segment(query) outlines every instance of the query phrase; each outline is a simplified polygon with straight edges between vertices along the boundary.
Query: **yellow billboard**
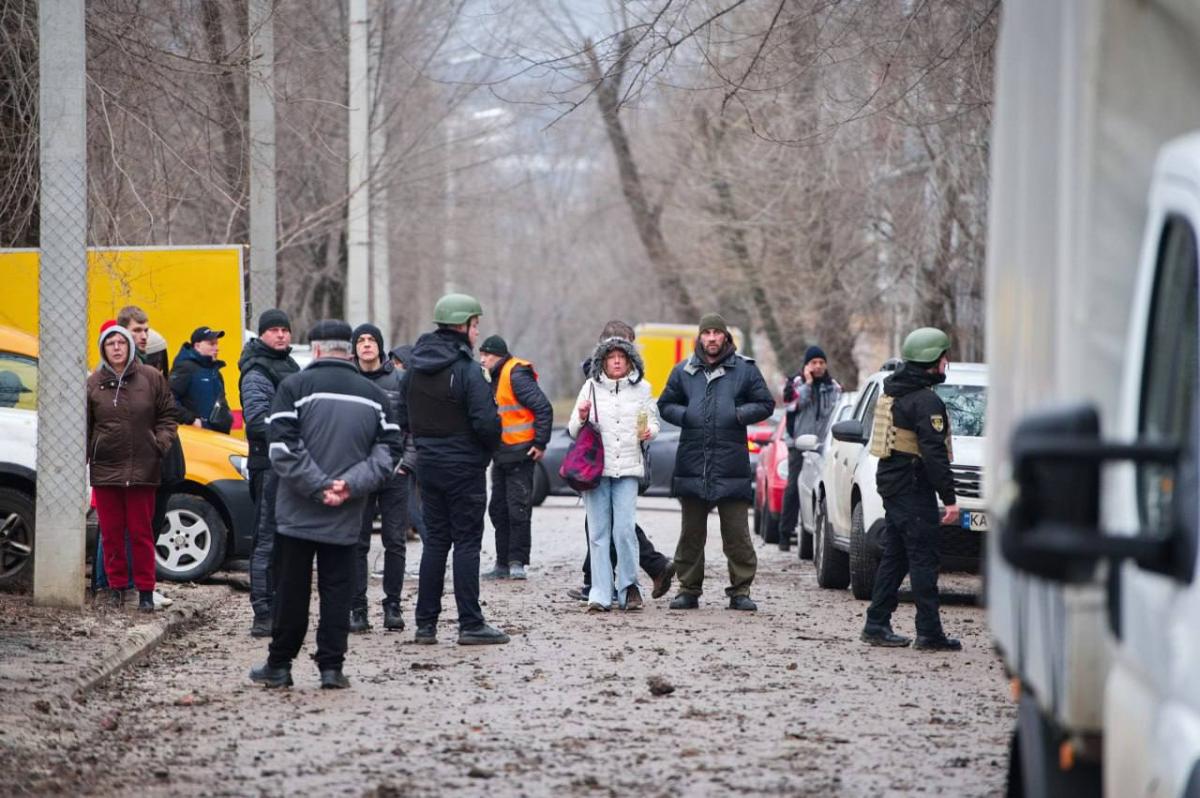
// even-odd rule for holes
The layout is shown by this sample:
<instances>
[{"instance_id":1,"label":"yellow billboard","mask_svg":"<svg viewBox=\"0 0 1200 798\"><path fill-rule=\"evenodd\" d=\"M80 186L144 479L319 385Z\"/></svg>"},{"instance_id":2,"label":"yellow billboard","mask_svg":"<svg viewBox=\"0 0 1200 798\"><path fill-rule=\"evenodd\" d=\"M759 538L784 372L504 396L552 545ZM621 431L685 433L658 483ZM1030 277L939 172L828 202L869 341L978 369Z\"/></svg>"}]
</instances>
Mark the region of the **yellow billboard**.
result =
<instances>
[{"instance_id":1,"label":"yellow billboard","mask_svg":"<svg viewBox=\"0 0 1200 798\"><path fill-rule=\"evenodd\" d=\"M227 363L222 372L231 409L240 410L237 363L241 352L244 326L243 313L242 248L230 247L93 248L88 251L88 289L89 368L94 369L99 363L99 351L94 342L104 321L115 319L118 309L130 304L142 307L149 317L151 327L166 338L171 362L194 329L204 325L227 333L220 341L219 359ZM38 250L0 250L0 280L5 298L0 304L0 326L8 326L38 336ZM234 415L240 427L240 411Z\"/></svg>"}]
</instances>

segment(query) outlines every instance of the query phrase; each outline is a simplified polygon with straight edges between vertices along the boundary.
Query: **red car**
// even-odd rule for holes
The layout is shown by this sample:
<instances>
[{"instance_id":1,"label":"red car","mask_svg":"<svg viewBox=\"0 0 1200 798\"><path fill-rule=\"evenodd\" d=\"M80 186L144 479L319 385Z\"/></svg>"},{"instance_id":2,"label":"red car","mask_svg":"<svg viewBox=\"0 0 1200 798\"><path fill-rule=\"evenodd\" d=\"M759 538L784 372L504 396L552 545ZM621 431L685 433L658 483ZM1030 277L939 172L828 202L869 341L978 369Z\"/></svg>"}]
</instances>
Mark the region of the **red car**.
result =
<instances>
[{"instance_id":1,"label":"red car","mask_svg":"<svg viewBox=\"0 0 1200 798\"><path fill-rule=\"evenodd\" d=\"M788 474L788 449L784 435L786 425L778 422L767 441L761 445L755 473L754 531L768 543L777 543L781 510Z\"/></svg>"}]
</instances>

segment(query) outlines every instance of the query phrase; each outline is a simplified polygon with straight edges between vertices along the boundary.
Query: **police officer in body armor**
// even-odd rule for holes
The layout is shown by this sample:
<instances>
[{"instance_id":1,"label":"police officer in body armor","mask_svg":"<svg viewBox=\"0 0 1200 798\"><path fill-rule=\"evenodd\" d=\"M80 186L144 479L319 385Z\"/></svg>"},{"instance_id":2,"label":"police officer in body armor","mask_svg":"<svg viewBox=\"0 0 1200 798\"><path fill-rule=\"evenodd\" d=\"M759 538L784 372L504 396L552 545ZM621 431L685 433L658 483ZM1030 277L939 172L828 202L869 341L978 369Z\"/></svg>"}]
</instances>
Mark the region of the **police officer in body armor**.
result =
<instances>
[{"instance_id":1,"label":"police officer in body armor","mask_svg":"<svg viewBox=\"0 0 1200 798\"><path fill-rule=\"evenodd\" d=\"M284 378L299 371L299 366L290 355L292 334L288 315L280 309L268 309L259 316L258 337L246 343L239 361L239 390L249 451L248 466L251 496L255 506L255 519L250 566L250 598L254 615L251 636L266 637L271 635L271 615L274 589L271 566L276 523L275 506L278 477L272 470L268 454L268 419L278 386Z\"/></svg>"},{"instance_id":2,"label":"police officer in body armor","mask_svg":"<svg viewBox=\"0 0 1200 798\"><path fill-rule=\"evenodd\" d=\"M951 339L937 328L920 328L907 335L902 348L903 366L884 380L883 395L876 404L870 452L880 458L875 481L886 511L881 543L883 550L861 639L871 645L894 647L908 646L911 640L892 631L890 620L897 605L899 587L908 572L916 609L916 637L912 647L922 650L961 651L961 642L945 636L940 619L937 581L939 566L939 525L955 525L959 515L950 463L952 459L950 420L945 405L932 387L944 382ZM946 507L939 519L937 497Z\"/></svg>"},{"instance_id":3,"label":"police officer in body armor","mask_svg":"<svg viewBox=\"0 0 1200 798\"><path fill-rule=\"evenodd\" d=\"M399 426L411 431L417 452L417 478L422 497L426 532L419 573L415 642L422 644L436 644L447 557L453 547L453 579L459 626L459 645L504 644L509 636L485 623L479 600L479 563L486 505L486 469L501 440L501 424L492 390L481 365L472 358L482 309L477 299L463 294L449 294L438 300L434 312L435 331L423 334L414 345L407 371L407 386L400 398Z\"/></svg>"},{"instance_id":4,"label":"police officer in body armor","mask_svg":"<svg viewBox=\"0 0 1200 798\"><path fill-rule=\"evenodd\" d=\"M401 608L401 592L406 564L406 551L408 516L408 482L411 465L401 455L389 481L368 497L356 556L355 571L355 593L351 603L350 632L367 632L370 628L367 597L370 546L374 518L377 510L381 520L381 535L384 551L383 583L384 597L382 605L385 630L401 630L405 628ZM352 336L356 363L360 373L382 390L390 404L388 412L398 417L400 396L405 384L405 371L396 368L385 354L382 332L374 325L365 322L355 329ZM400 432L407 443L407 429Z\"/></svg>"}]
</instances>

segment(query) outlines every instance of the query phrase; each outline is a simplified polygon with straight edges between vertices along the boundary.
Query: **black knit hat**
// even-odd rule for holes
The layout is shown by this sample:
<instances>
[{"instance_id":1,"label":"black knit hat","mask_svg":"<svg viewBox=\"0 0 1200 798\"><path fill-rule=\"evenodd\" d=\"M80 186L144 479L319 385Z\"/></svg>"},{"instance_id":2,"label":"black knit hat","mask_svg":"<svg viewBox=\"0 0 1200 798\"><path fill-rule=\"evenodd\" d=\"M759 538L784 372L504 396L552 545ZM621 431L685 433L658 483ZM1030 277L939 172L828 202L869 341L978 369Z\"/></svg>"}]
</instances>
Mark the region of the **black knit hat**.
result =
<instances>
[{"instance_id":1,"label":"black knit hat","mask_svg":"<svg viewBox=\"0 0 1200 798\"><path fill-rule=\"evenodd\" d=\"M483 341L479 348L480 353L494 354L501 357L510 355L506 342L500 335L491 335Z\"/></svg>"},{"instance_id":2,"label":"black knit hat","mask_svg":"<svg viewBox=\"0 0 1200 798\"><path fill-rule=\"evenodd\" d=\"M264 311L259 317L258 332L260 336L267 330L276 327L281 327L291 331L290 319L285 311L275 308Z\"/></svg>"},{"instance_id":3,"label":"black knit hat","mask_svg":"<svg viewBox=\"0 0 1200 798\"><path fill-rule=\"evenodd\" d=\"M351 328L346 322L339 319L326 319L316 322L310 329L308 335L308 341L344 341L349 342L351 338Z\"/></svg>"},{"instance_id":4,"label":"black knit hat","mask_svg":"<svg viewBox=\"0 0 1200 798\"><path fill-rule=\"evenodd\" d=\"M382 333L378 327L369 323L363 323L354 328L351 338L351 342L356 346L360 338L364 335L369 335L375 340L378 352L381 356L385 350Z\"/></svg>"},{"instance_id":5,"label":"black knit hat","mask_svg":"<svg viewBox=\"0 0 1200 798\"><path fill-rule=\"evenodd\" d=\"M803 365L807 365L812 360L818 358L825 360L828 360L825 352L821 347L814 345L808 347L805 354Z\"/></svg>"}]
</instances>

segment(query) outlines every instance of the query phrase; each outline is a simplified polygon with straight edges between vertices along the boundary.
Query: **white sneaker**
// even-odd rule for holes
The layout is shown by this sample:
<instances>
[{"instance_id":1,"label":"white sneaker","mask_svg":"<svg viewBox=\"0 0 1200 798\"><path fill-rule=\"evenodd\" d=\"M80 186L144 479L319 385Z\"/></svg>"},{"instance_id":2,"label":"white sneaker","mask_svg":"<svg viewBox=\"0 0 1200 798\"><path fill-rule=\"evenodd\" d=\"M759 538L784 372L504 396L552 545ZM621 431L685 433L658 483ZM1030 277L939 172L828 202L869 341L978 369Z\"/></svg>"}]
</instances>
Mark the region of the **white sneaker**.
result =
<instances>
[{"instance_id":1,"label":"white sneaker","mask_svg":"<svg viewBox=\"0 0 1200 798\"><path fill-rule=\"evenodd\" d=\"M173 604L173 600L160 593L156 589L153 593L153 600L155 608L168 607Z\"/></svg>"}]
</instances>

